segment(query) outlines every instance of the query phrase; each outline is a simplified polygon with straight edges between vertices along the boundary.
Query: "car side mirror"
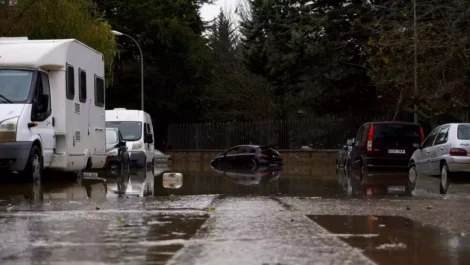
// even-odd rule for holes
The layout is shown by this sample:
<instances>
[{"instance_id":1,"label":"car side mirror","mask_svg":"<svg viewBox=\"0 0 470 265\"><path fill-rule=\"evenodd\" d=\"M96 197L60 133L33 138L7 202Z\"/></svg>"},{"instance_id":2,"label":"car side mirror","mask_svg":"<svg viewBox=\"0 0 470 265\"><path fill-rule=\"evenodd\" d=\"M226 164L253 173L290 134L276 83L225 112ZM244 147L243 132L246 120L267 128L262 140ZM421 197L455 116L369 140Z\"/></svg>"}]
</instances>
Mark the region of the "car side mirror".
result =
<instances>
[{"instance_id":1,"label":"car side mirror","mask_svg":"<svg viewBox=\"0 0 470 265\"><path fill-rule=\"evenodd\" d=\"M149 144L153 143L153 135L151 134L145 134L144 141L145 143L149 143Z\"/></svg>"}]
</instances>

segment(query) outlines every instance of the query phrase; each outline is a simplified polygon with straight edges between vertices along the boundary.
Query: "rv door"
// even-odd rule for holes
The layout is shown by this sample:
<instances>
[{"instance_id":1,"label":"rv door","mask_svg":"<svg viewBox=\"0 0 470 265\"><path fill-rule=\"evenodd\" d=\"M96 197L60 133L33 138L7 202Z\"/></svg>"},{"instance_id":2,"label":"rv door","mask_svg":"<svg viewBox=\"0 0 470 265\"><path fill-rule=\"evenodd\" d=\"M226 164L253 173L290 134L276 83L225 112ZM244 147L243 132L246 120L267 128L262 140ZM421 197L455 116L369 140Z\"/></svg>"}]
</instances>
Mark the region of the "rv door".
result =
<instances>
[{"instance_id":1,"label":"rv door","mask_svg":"<svg viewBox=\"0 0 470 265\"><path fill-rule=\"evenodd\" d=\"M45 72L39 71L37 77L36 89L34 96L31 113L31 132L40 136L42 143L44 166L48 167L51 161L55 144L55 131L53 125L53 119L52 114L50 85L48 76Z\"/></svg>"}]
</instances>

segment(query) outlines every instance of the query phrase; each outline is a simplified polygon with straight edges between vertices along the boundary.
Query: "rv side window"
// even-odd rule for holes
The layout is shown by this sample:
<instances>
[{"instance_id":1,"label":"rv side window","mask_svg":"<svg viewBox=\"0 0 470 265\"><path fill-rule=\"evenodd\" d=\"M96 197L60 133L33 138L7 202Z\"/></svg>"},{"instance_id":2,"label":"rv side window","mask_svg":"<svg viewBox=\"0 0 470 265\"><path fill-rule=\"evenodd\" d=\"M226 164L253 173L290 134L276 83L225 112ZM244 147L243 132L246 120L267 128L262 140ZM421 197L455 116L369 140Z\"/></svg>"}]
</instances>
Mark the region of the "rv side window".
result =
<instances>
[{"instance_id":1,"label":"rv side window","mask_svg":"<svg viewBox=\"0 0 470 265\"><path fill-rule=\"evenodd\" d=\"M104 80L100 77L96 76L95 79L95 105L99 107L104 107L104 103L105 97L104 92L105 94L104 85Z\"/></svg>"},{"instance_id":2,"label":"rv side window","mask_svg":"<svg viewBox=\"0 0 470 265\"><path fill-rule=\"evenodd\" d=\"M80 69L79 70L79 101L83 103L85 103L87 98L87 90L86 77L86 73L84 70Z\"/></svg>"},{"instance_id":3,"label":"rv side window","mask_svg":"<svg viewBox=\"0 0 470 265\"><path fill-rule=\"evenodd\" d=\"M74 77L74 67L71 65L67 65L66 80L66 95L67 99L72 100L74 99L75 93L75 89L74 84L75 86Z\"/></svg>"}]
</instances>

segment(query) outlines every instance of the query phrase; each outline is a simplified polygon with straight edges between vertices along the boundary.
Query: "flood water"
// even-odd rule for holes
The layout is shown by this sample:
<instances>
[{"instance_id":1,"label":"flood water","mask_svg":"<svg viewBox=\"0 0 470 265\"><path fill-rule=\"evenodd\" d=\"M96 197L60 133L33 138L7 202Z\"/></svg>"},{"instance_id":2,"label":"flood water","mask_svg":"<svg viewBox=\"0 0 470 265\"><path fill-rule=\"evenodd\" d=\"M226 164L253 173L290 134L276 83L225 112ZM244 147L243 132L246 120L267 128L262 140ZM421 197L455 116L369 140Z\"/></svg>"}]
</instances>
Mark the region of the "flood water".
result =
<instances>
[{"instance_id":1,"label":"flood water","mask_svg":"<svg viewBox=\"0 0 470 265\"><path fill-rule=\"evenodd\" d=\"M334 215L314 215L308 217L321 226L330 232L337 235L340 239L352 246L363 250L363 253L379 264L384 265L403 264L412 265L416 264L437 265L470 264L470 238L464 236L452 235L442 230L423 225L408 218L397 216L368 216Z\"/></svg>"},{"instance_id":2,"label":"flood water","mask_svg":"<svg viewBox=\"0 0 470 265\"><path fill-rule=\"evenodd\" d=\"M238 211L238 207L243 206L247 221L252 219L251 213L266 218L266 222L275 222L270 217L276 213L288 221L276 222L275 231L283 231L296 228L299 215L294 220L290 216L290 207L281 201L292 199L301 201L316 207L316 198L324 198L337 204L345 200L359 204L376 199L386 205L398 197L407 201L422 196L409 193L406 177L383 177L363 181L349 176L331 166L315 167L283 167L244 169L214 169L198 165L168 166L160 163L154 170L133 169L128 175L118 175L108 172L101 172L98 177L86 177L80 180L60 177L46 178L40 183L25 183L10 179L0 179L0 231L2 242L0 249L2 264L23 264L35 260L45 264L73 262L143 264L164 264L183 248L210 218L220 221L223 217L237 221L239 212L232 217L230 210ZM307 227L317 225L360 252L373 261L380 265L403 264L470 264L470 236L451 234L442 229L425 225L407 218L398 216L342 215L312 215L307 211L301 215L308 221ZM226 209L220 217L212 218L206 207L210 206L215 198L225 201ZM470 194L469 185L464 181L455 185L450 191L459 194ZM427 179L424 184L435 187L434 179ZM426 192L432 193L431 188L421 188ZM316 197L306 201L305 197ZM270 208L275 210L265 214Z\"/></svg>"},{"instance_id":3,"label":"flood water","mask_svg":"<svg viewBox=\"0 0 470 265\"><path fill-rule=\"evenodd\" d=\"M71 199L75 200L117 198L122 197L142 197L180 195L194 195L221 194L235 196L255 195L266 196L303 196L332 198L390 196L410 197L411 193L407 185L407 176L399 177L380 177L363 183L356 177L348 177L343 171L335 172L333 167L314 168L304 167L287 168L277 167L261 167L253 169L213 169L178 166L171 167L161 163L154 170L132 169L128 175L120 176L106 172L100 173L98 178L85 178L79 182L70 178L64 179L57 177L44 179L41 184L26 183L13 180L0 180L0 199L11 200L30 200ZM439 179L421 180L426 187L421 189L429 193L438 193L438 187ZM450 187L450 194L453 190L470 194L470 185L463 183L459 183ZM179 177L168 176L168 172L179 173Z\"/></svg>"}]
</instances>

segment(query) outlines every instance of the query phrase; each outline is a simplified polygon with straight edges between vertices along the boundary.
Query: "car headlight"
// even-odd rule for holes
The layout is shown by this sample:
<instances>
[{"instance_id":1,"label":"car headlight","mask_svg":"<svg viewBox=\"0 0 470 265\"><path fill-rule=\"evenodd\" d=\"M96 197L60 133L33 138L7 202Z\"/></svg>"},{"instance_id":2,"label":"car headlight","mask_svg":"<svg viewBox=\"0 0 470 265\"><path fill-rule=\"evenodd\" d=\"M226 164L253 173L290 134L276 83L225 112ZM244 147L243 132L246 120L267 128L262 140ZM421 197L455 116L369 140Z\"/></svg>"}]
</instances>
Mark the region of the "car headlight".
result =
<instances>
[{"instance_id":1,"label":"car headlight","mask_svg":"<svg viewBox=\"0 0 470 265\"><path fill-rule=\"evenodd\" d=\"M11 142L16 141L16 137L17 125L19 117L14 117L16 118L11 118L0 122L0 142Z\"/></svg>"},{"instance_id":2,"label":"car headlight","mask_svg":"<svg viewBox=\"0 0 470 265\"><path fill-rule=\"evenodd\" d=\"M137 150L141 149L143 145L142 146L142 142L138 141L140 142L133 143L132 148L133 150Z\"/></svg>"}]
</instances>

